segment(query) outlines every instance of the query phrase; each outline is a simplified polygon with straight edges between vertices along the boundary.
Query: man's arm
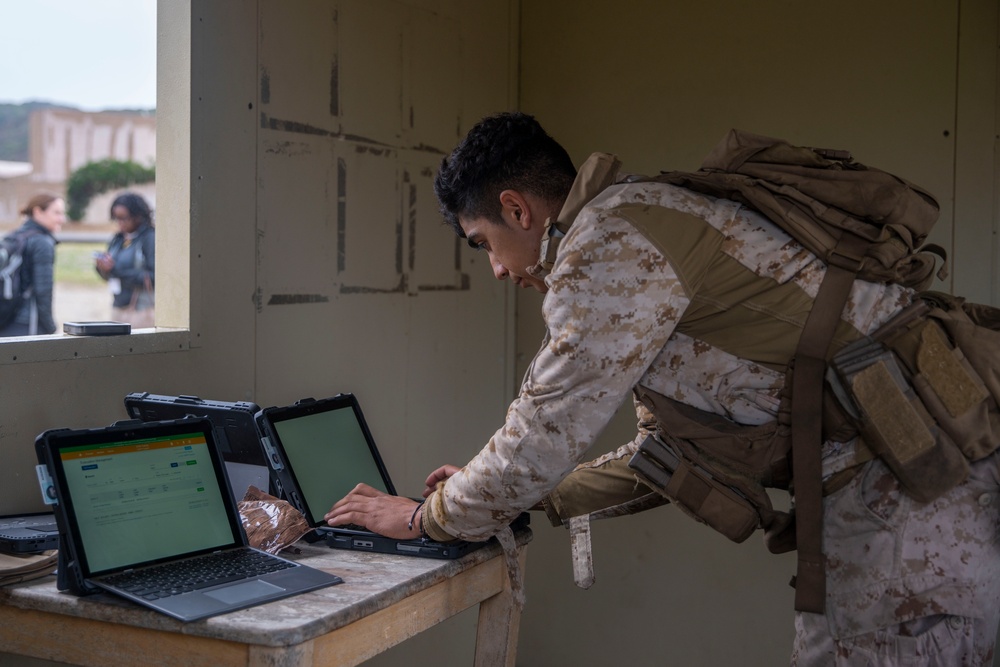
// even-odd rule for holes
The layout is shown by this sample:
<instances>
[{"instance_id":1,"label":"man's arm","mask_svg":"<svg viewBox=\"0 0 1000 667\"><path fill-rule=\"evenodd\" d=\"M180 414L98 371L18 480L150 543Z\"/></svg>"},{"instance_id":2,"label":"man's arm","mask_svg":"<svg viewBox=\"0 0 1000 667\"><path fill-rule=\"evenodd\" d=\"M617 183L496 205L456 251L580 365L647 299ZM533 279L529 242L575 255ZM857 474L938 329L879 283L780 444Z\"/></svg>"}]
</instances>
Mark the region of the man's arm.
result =
<instances>
[{"instance_id":1,"label":"man's arm","mask_svg":"<svg viewBox=\"0 0 1000 667\"><path fill-rule=\"evenodd\" d=\"M604 515L630 514L666 504L668 500L637 480L628 462L645 438L654 433L656 426L655 418L640 401L633 399L638 419L637 435L633 441L592 461L579 465L541 502L553 526L564 525L570 518L600 512Z\"/></svg>"},{"instance_id":2,"label":"man's arm","mask_svg":"<svg viewBox=\"0 0 1000 667\"><path fill-rule=\"evenodd\" d=\"M580 216L592 216L588 224L578 220L563 242L559 258L548 280L549 290L542 308L549 336L532 363L518 398L511 404L505 424L474 459L429 496L423 512L425 530L433 537L453 536L468 539L483 539L549 494L563 478L570 474L664 345L689 301L668 260L626 221L598 211Z\"/></svg>"}]
</instances>

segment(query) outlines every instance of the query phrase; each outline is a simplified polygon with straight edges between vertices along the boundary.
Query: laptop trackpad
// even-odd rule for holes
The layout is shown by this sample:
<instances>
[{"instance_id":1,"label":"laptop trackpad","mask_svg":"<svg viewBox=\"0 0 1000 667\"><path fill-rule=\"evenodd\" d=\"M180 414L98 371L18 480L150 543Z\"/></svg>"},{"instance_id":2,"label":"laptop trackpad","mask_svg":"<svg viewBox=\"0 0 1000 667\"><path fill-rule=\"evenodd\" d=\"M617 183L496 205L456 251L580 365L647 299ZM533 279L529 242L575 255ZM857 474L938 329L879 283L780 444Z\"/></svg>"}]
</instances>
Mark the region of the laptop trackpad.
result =
<instances>
[{"instance_id":1,"label":"laptop trackpad","mask_svg":"<svg viewBox=\"0 0 1000 667\"><path fill-rule=\"evenodd\" d=\"M248 582L224 588L205 592L204 594L227 604L231 604L240 603L264 597L285 591L284 589L266 582L260 581L251 581Z\"/></svg>"}]
</instances>

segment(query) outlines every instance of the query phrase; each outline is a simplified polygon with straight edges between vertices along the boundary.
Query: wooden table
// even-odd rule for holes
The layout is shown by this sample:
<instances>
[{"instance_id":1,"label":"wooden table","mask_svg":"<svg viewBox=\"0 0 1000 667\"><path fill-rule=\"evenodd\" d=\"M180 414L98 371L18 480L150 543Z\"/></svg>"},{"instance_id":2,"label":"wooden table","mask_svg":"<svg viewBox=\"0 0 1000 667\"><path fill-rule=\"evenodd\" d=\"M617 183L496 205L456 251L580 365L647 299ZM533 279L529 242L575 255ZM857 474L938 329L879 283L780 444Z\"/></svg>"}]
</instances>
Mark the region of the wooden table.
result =
<instances>
[{"instance_id":1,"label":"wooden table","mask_svg":"<svg viewBox=\"0 0 1000 667\"><path fill-rule=\"evenodd\" d=\"M479 609L475 662L479 666L514 665L520 612L512 597L502 551L495 540L483 548L454 561L344 551L299 543L300 554L288 557L341 576L345 583L302 595L186 624L105 593L82 598L58 592L54 576L0 588L0 651L87 666L182 665L186 667L218 667L237 664L255 667L297 667L357 664L478 603ZM516 534L522 572L531 529L523 529Z\"/></svg>"}]
</instances>

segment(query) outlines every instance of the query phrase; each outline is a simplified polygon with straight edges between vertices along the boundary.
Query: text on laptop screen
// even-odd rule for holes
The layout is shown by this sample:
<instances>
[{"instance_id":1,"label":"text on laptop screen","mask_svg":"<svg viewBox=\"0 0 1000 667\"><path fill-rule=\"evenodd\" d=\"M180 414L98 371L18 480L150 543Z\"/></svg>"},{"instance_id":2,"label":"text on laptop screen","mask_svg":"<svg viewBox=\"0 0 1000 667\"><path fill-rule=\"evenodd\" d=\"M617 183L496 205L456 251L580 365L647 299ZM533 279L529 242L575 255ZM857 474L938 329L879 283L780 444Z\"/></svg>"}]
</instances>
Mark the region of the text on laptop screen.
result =
<instances>
[{"instance_id":1,"label":"text on laptop screen","mask_svg":"<svg viewBox=\"0 0 1000 667\"><path fill-rule=\"evenodd\" d=\"M362 482L384 492L388 492L357 417L351 407L346 407L274 422L274 427L302 493L313 524L320 523L331 507L358 484Z\"/></svg>"},{"instance_id":2,"label":"text on laptop screen","mask_svg":"<svg viewBox=\"0 0 1000 667\"><path fill-rule=\"evenodd\" d=\"M60 458L91 573L191 552L228 546L234 543L233 531L204 434L195 432L190 434L70 447L60 450Z\"/></svg>"}]
</instances>

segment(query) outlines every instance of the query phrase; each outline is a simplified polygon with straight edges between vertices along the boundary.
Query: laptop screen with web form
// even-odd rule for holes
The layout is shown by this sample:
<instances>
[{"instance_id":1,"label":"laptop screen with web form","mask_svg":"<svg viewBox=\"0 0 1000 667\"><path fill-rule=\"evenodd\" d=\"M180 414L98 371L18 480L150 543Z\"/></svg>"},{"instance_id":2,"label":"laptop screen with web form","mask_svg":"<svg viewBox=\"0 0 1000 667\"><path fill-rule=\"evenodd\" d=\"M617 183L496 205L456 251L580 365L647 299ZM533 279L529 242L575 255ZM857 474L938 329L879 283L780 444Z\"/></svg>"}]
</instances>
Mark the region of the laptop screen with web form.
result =
<instances>
[{"instance_id":1,"label":"laptop screen with web form","mask_svg":"<svg viewBox=\"0 0 1000 667\"><path fill-rule=\"evenodd\" d=\"M205 552L238 544L223 494L225 490L213 461L204 433L195 431L142 439L101 442L64 448L59 453L59 462L64 474L72 510L85 556L84 570L88 575L192 553Z\"/></svg>"}]
</instances>

